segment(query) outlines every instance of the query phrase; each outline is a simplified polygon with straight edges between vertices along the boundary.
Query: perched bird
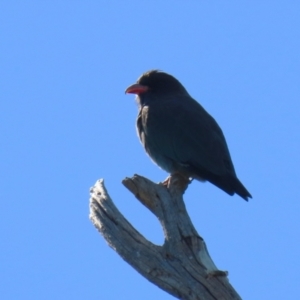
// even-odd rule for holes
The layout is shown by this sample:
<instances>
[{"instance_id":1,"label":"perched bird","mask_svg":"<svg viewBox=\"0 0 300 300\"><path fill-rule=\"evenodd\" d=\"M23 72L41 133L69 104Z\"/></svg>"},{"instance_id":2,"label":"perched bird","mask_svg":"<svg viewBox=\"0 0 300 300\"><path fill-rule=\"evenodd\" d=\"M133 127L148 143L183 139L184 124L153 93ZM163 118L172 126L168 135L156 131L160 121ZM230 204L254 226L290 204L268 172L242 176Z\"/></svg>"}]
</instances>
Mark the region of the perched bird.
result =
<instances>
[{"instance_id":1,"label":"perched bird","mask_svg":"<svg viewBox=\"0 0 300 300\"><path fill-rule=\"evenodd\" d=\"M178 173L184 176L202 181L208 181L215 185L230 195L237 194L247 201L252 196L238 179L233 165L223 132L213 117L209 115L203 107L196 101L192 98L184 87L177 79L167 73L156 70L152 70L143 74L137 81L137 83L130 86L126 89L125 93L136 94L139 107L139 111L137 119L137 130L140 140L148 154L157 165L171 174Z\"/></svg>"}]
</instances>

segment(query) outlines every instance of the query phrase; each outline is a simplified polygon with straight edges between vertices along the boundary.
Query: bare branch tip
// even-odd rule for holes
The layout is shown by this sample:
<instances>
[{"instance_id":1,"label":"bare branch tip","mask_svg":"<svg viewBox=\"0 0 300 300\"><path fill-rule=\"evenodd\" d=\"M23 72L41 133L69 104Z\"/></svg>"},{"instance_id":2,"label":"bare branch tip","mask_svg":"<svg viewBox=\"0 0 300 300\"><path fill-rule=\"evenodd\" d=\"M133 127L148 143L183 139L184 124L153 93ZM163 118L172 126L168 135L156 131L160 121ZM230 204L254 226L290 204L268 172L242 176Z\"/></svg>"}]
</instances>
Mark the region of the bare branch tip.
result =
<instances>
[{"instance_id":1,"label":"bare branch tip","mask_svg":"<svg viewBox=\"0 0 300 300\"><path fill-rule=\"evenodd\" d=\"M227 271L215 270L210 272L206 275L207 280L208 279L210 279L216 277L228 277L229 272Z\"/></svg>"}]
</instances>

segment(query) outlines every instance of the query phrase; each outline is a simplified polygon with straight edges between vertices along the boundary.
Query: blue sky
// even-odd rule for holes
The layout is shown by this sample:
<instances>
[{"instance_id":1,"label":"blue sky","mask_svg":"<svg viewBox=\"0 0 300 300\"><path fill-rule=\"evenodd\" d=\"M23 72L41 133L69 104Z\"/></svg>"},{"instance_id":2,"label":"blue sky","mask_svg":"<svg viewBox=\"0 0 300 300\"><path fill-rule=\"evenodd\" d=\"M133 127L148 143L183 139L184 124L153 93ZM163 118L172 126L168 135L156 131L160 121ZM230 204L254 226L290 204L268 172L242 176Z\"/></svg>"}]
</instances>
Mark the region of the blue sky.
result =
<instances>
[{"instance_id":1,"label":"blue sky","mask_svg":"<svg viewBox=\"0 0 300 300\"><path fill-rule=\"evenodd\" d=\"M120 183L123 178L137 173L157 182L165 179L167 174L151 162L142 149L135 132L136 104L132 95L124 95L125 88L147 70L157 68L172 74L180 80L192 96L196 99L212 114L224 131L238 176L253 195L253 199L247 203L237 196L231 197L209 183L192 182L185 196L185 203L196 228L206 242L213 260L220 269L229 271L229 280L243 299L299 299L300 295L298 280L300 242L299 205L300 87L300 4L295 1L232 1L228 2L189 1L132 1L3 1L0 5L0 114L1 122L0 197L0 294L2 299L175 299L143 278L117 255L97 232L88 219L89 189L99 178L103 178L115 203L132 224L154 243L161 244L164 238L159 223Z\"/></svg>"}]
</instances>

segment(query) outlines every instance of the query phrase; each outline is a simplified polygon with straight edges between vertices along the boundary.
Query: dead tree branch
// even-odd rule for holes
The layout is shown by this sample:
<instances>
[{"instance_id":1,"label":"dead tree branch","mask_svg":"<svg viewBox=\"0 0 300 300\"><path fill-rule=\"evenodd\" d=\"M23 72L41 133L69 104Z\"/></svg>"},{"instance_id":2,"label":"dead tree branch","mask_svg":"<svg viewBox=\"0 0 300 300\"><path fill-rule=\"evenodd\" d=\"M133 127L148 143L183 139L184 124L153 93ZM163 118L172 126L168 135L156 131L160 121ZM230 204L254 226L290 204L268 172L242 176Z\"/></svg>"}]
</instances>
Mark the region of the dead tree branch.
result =
<instances>
[{"instance_id":1,"label":"dead tree branch","mask_svg":"<svg viewBox=\"0 0 300 300\"><path fill-rule=\"evenodd\" d=\"M241 300L241 298L229 283L226 272L218 270L209 254L204 241L198 234L194 227L186 210L182 195L187 186L188 182L179 176L173 176L169 178L168 185L156 184L136 174L133 178L124 178L123 185L132 192L138 200L150 210L159 220L164 232L165 240L162 246L155 245L146 239L126 220L113 203L104 186L103 180L99 180L91 190L90 207L90 218L94 225L103 236L111 247L126 261L142 275L157 286L179 299L190 300Z\"/></svg>"}]
</instances>

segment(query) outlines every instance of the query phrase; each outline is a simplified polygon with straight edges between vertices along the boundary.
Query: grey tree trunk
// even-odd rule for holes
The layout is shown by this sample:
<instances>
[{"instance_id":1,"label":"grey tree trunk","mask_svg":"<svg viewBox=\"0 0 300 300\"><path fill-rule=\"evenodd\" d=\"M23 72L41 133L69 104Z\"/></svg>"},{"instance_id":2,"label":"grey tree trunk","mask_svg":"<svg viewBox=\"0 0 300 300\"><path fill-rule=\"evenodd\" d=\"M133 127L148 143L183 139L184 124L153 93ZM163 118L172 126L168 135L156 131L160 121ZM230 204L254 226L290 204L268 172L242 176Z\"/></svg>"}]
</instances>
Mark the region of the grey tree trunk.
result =
<instances>
[{"instance_id":1,"label":"grey tree trunk","mask_svg":"<svg viewBox=\"0 0 300 300\"><path fill-rule=\"evenodd\" d=\"M132 192L138 200L150 210L159 220L164 232L165 240L162 246L155 245L146 239L126 220L113 203L105 188L103 180L98 180L91 189L90 208L90 219L94 225L103 236L111 248L115 250L119 255L142 275L157 286L179 299L190 300L241 300L241 298L229 283L226 272L218 270L208 252L205 242L195 229L186 210L182 196L188 184L187 180L179 176L172 176L163 184L156 184L145 178L135 174L133 178L124 178L123 185Z\"/></svg>"}]
</instances>

